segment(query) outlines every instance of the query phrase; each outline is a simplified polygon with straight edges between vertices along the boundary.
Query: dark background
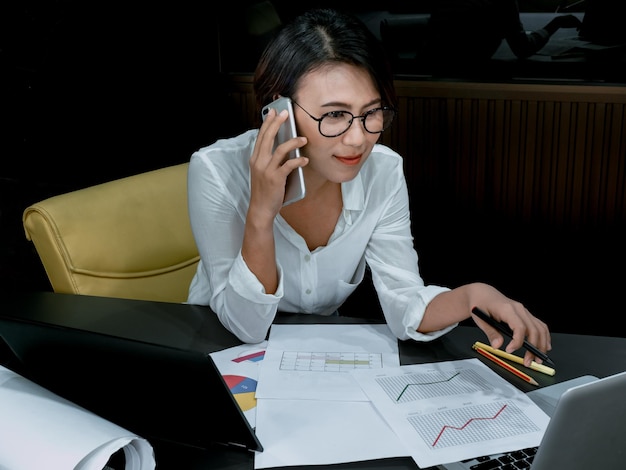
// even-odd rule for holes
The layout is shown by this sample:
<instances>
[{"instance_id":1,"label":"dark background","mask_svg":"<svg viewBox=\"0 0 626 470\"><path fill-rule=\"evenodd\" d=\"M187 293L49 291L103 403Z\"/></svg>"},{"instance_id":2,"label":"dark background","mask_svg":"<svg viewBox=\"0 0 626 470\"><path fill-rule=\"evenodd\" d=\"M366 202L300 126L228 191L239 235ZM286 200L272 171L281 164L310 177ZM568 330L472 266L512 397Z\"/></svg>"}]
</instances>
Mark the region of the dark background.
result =
<instances>
[{"instance_id":1,"label":"dark background","mask_svg":"<svg viewBox=\"0 0 626 470\"><path fill-rule=\"evenodd\" d=\"M227 104L222 75L219 71L217 18L204 2L46 1L21 1L7 0L0 5L0 73L3 122L0 143L0 285L6 292L51 289L32 245L26 241L21 225L22 210L30 204L46 197L144 171L187 161L194 150L234 131L232 107Z\"/></svg>"},{"instance_id":2,"label":"dark background","mask_svg":"<svg viewBox=\"0 0 626 470\"><path fill-rule=\"evenodd\" d=\"M30 204L47 197L140 172L188 161L193 150L246 129L239 112L230 105L226 84L228 72L251 72L262 42L246 34L244 14L251 1L221 3L185 1L170 2L46 0L26 1L4 0L0 6L0 107L3 116L0 143L0 287L5 294L51 289L33 245L26 240L21 223L22 211ZM418 238L421 268L426 281L453 286L474 280L486 280L538 311L562 308L560 324L550 325L557 331L626 335L615 327L621 306L624 255L621 239L623 231L541 233L541 228L520 226L503 219L500 233L477 236L481 228L481 214L443 214L438 211L447 201L426 201L419 223L428 223ZM385 1L385 7L396 14L428 12L428 1ZM276 8L284 22L310 6L332 3L275 1ZM380 8L380 2L332 2L364 16ZM553 11L560 1L520 1L523 11ZM569 310L578 307L582 322L570 322ZM466 225L474 236L449 231ZM543 254L552 263L542 265ZM500 222L488 220L490 227Z\"/></svg>"}]
</instances>

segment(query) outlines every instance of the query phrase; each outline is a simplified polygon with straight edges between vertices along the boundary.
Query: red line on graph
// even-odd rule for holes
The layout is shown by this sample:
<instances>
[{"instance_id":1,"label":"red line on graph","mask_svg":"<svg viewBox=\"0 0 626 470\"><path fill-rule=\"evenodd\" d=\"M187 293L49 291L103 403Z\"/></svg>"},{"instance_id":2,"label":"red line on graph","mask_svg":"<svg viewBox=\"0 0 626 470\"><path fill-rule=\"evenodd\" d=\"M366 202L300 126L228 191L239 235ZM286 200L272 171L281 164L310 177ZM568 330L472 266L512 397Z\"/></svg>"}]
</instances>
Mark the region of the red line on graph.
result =
<instances>
[{"instance_id":1,"label":"red line on graph","mask_svg":"<svg viewBox=\"0 0 626 470\"><path fill-rule=\"evenodd\" d=\"M479 420L489 420L496 419L500 415L507 405L505 404L494 416L486 418L472 418L465 423L462 427L457 427L445 425L441 430L432 445L432 447L436 446L441 437L446 429L450 428L451 429L461 430L468 426L472 421Z\"/></svg>"}]
</instances>

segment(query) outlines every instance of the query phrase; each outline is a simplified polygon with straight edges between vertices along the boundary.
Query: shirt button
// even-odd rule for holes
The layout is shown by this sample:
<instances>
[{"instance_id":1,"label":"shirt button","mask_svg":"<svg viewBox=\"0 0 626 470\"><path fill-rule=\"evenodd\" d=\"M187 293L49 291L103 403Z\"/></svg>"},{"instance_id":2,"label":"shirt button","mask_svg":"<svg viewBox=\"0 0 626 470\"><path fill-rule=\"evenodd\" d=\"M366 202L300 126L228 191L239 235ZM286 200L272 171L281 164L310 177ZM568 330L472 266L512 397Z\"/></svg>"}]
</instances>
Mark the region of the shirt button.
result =
<instances>
[{"instance_id":1,"label":"shirt button","mask_svg":"<svg viewBox=\"0 0 626 470\"><path fill-rule=\"evenodd\" d=\"M307 254L307 255L304 256L304 259L307 263L309 260L310 262L311 256Z\"/></svg>"},{"instance_id":2,"label":"shirt button","mask_svg":"<svg viewBox=\"0 0 626 470\"><path fill-rule=\"evenodd\" d=\"M307 294L311 294L311 289L306 289L305 293Z\"/></svg>"}]
</instances>

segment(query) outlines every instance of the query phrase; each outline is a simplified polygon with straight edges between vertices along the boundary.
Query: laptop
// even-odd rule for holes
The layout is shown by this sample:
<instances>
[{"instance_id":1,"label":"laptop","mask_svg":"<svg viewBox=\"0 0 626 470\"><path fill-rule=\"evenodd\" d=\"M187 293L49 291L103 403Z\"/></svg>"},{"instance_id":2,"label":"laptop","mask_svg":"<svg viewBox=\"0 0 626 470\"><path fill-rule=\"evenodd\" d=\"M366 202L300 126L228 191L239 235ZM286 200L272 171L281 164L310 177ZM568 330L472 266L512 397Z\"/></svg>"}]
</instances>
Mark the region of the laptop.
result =
<instances>
[{"instance_id":1,"label":"laptop","mask_svg":"<svg viewBox=\"0 0 626 470\"><path fill-rule=\"evenodd\" d=\"M228 446L249 451L263 451L262 446L211 357L207 354L33 321L0 316L0 363L45 388L144 438L203 448Z\"/></svg>"},{"instance_id":2,"label":"laptop","mask_svg":"<svg viewBox=\"0 0 626 470\"><path fill-rule=\"evenodd\" d=\"M491 470L503 468L528 468L532 470L552 470L556 469L579 470L599 469L606 470L620 470L625 468L626 448L623 441L626 434L626 407L623 402L626 395L626 372L599 379L590 375L557 384L528 393L529 397L551 417L539 447L477 458L438 466L443 470ZM511 463L519 457L526 463L518 465Z\"/></svg>"}]
</instances>

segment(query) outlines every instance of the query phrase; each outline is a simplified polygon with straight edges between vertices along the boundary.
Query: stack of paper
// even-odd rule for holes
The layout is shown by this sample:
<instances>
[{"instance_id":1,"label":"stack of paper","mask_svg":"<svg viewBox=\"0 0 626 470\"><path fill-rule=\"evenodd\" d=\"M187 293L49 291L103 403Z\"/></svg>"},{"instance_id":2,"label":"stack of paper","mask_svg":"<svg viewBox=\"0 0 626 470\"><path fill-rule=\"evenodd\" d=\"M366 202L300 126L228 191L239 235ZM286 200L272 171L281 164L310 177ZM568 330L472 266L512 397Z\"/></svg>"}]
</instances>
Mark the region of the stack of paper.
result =
<instances>
[{"instance_id":1,"label":"stack of paper","mask_svg":"<svg viewBox=\"0 0 626 470\"><path fill-rule=\"evenodd\" d=\"M58 396L7 368L0 366L0 468L15 470L27 470L49 468L84 470L102 470L112 455L119 450L123 450L126 463L126 470L153 470L155 466L154 452L148 441Z\"/></svg>"},{"instance_id":2,"label":"stack of paper","mask_svg":"<svg viewBox=\"0 0 626 470\"><path fill-rule=\"evenodd\" d=\"M262 345L264 351L254 350L261 345L238 347L212 354L221 370L231 378L254 377L249 381L240 380L230 389L240 397L245 391L247 406L251 403L250 395L254 392L254 415L247 415L256 426L256 433L265 450L255 454L254 469L302 465L323 465L398 457L410 457L422 468L495 452L514 450L538 445L550 419L532 400L477 359L400 366L397 340L385 325L272 325L268 342ZM241 369L243 363L253 360L255 368ZM245 384L254 383L254 387L241 387ZM225 364L226 358L236 366Z\"/></svg>"}]
</instances>

